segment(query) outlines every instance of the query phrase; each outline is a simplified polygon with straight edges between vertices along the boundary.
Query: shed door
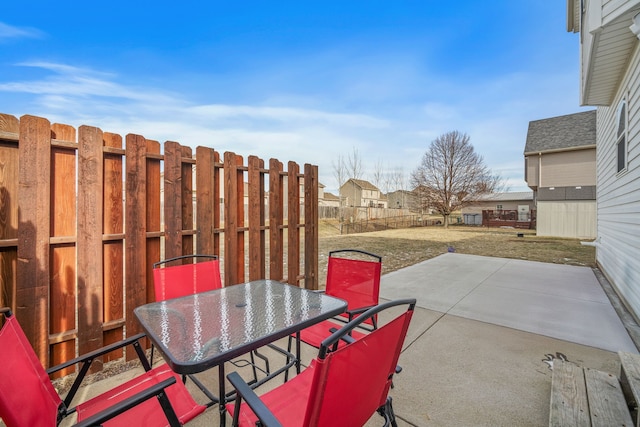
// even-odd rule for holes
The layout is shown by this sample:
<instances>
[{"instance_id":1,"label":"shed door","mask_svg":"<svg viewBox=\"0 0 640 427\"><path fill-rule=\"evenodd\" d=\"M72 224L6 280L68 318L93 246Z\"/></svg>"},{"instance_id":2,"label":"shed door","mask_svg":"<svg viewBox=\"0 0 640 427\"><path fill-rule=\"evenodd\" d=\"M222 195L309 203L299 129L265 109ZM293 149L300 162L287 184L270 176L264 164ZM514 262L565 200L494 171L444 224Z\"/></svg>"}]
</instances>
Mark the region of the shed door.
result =
<instances>
[{"instance_id":1,"label":"shed door","mask_svg":"<svg viewBox=\"0 0 640 427\"><path fill-rule=\"evenodd\" d=\"M530 209L529 205L518 205L518 221L528 221L530 218Z\"/></svg>"}]
</instances>

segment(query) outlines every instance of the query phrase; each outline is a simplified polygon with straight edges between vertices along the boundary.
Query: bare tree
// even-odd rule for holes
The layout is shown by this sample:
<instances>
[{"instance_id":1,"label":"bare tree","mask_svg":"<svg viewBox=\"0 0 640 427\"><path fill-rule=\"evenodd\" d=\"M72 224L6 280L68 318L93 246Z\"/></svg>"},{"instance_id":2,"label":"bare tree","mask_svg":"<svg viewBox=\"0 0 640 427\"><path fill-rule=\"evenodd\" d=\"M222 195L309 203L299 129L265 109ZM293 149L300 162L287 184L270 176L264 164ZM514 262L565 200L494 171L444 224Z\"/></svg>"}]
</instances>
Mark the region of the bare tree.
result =
<instances>
[{"instance_id":1,"label":"bare tree","mask_svg":"<svg viewBox=\"0 0 640 427\"><path fill-rule=\"evenodd\" d=\"M342 207L342 198L340 194L340 191L347 179L347 169L345 161L342 155L338 155L336 159L332 161L333 173L336 180L338 184L338 192L340 207Z\"/></svg>"},{"instance_id":2,"label":"bare tree","mask_svg":"<svg viewBox=\"0 0 640 427\"><path fill-rule=\"evenodd\" d=\"M351 178L356 179L360 179L362 176L362 160L357 149L358 148L353 147L352 153L348 156L347 165L348 172Z\"/></svg>"},{"instance_id":3,"label":"bare tree","mask_svg":"<svg viewBox=\"0 0 640 427\"><path fill-rule=\"evenodd\" d=\"M485 166L483 158L475 152L468 135L457 131L453 131L442 135L433 141L424 155L419 165L412 173L411 180L423 208L431 209L443 216L444 227L448 227L450 214L471 203L481 195L494 192L503 187L501 178L494 174Z\"/></svg>"},{"instance_id":4,"label":"bare tree","mask_svg":"<svg viewBox=\"0 0 640 427\"><path fill-rule=\"evenodd\" d=\"M379 188L382 186L385 174L385 171L383 165L382 160L378 159L374 165L373 172L372 170L371 176L371 180L374 185Z\"/></svg>"}]
</instances>

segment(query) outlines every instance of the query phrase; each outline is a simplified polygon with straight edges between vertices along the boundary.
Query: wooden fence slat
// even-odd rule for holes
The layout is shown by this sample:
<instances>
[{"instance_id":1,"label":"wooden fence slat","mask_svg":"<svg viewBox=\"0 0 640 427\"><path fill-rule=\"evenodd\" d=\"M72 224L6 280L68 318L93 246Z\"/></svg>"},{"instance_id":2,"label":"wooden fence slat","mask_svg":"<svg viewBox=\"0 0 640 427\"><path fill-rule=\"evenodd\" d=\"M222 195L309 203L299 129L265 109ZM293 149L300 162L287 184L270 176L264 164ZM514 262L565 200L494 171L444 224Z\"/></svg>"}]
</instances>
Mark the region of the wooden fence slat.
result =
<instances>
[{"instance_id":1,"label":"wooden fence slat","mask_svg":"<svg viewBox=\"0 0 640 427\"><path fill-rule=\"evenodd\" d=\"M152 269L154 263L164 258L162 248L162 237L161 168L160 145L158 141L146 139L146 229L147 233L146 244L146 301L149 302L155 301L155 292L153 284L153 278Z\"/></svg>"},{"instance_id":2,"label":"wooden fence slat","mask_svg":"<svg viewBox=\"0 0 640 427\"><path fill-rule=\"evenodd\" d=\"M182 155L180 146L177 142L167 141L164 146L164 207L165 259L176 257L183 254L182 247L182 232L181 204L182 192L181 188L182 184Z\"/></svg>"},{"instance_id":3,"label":"wooden fence slat","mask_svg":"<svg viewBox=\"0 0 640 427\"><path fill-rule=\"evenodd\" d=\"M16 244L1 248L0 253L0 306L9 306L15 311L16 274L17 258L18 214L18 143L13 141L7 142L1 140L0 149L0 240L16 240ZM20 123L15 116L0 114L0 134L13 134L18 135Z\"/></svg>"},{"instance_id":4,"label":"wooden fence slat","mask_svg":"<svg viewBox=\"0 0 640 427\"><path fill-rule=\"evenodd\" d=\"M265 235L264 227L265 223L265 194L264 171L264 161L255 156L249 156L248 161L248 227L249 255L249 280L254 280L261 279L266 277L266 272L265 264L266 258Z\"/></svg>"},{"instance_id":5,"label":"wooden fence slat","mask_svg":"<svg viewBox=\"0 0 640 427\"><path fill-rule=\"evenodd\" d=\"M318 167L310 164L304 164L304 173L305 211L305 226L304 230L305 234L304 245L305 273L305 287L309 289L317 290L319 286L318 277L318 199Z\"/></svg>"},{"instance_id":6,"label":"wooden fence slat","mask_svg":"<svg viewBox=\"0 0 640 427\"><path fill-rule=\"evenodd\" d=\"M214 181L215 154L214 150L206 147L198 146L196 149L196 200L197 204L196 215L197 230L196 249L196 253L210 255L219 254L216 250L214 243L214 214L215 210L219 210L219 199L215 199Z\"/></svg>"},{"instance_id":7,"label":"wooden fence slat","mask_svg":"<svg viewBox=\"0 0 640 427\"><path fill-rule=\"evenodd\" d=\"M49 367L48 338L49 305L48 300L50 276L49 265L50 207L51 130L49 121L43 118L27 115L20 117L19 154L19 177L18 208L20 212L18 235L19 240L16 291L16 317L43 365Z\"/></svg>"},{"instance_id":8,"label":"wooden fence slat","mask_svg":"<svg viewBox=\"0 0 640 427\"><path fill-rule=\"evenodd\" d=\"M242 166L242 157L230 152L225 152L224 157L224 178L225 176L224 199L225 212L224 223L225 242L224 251L225 279L225 286L244 282L245 253L244 255L244 233L241 229L244 222L244 199L243 195L238 201L238 195L243 193L244 182L243 177L243 172L239 166Z\"/></svg>"},{"instance_id":9,"label":"wooden fence slat","mask_svg":"<svg viewBox=\"0 0 640 427\"><path fill-rule=\"evenodd\" d=\"M102 228L104 235L119 235L123 237L103 242L103 321L105 325L123 323L125 318L124 307L124 219L123 164L123 153L118 155L117 151L122 149L122 136L104 131L103 136L104 151L103 160L103 221ZM110 344L121 340L124 335L124 329L121 325L104 331L103 336L103 344ZM121 353L115 353L105 356L104 362L121 357Z\"/></svg>"},{"instance_id":10,"label":"wooden fence slat","mask_svg":"<svg viewBox=\"0 0 640 427\"><path fill-rule=\"evenodd\" d=\"M54 244L50 239L51 278L49 296L50 313L49 330L50 335L65 335L69 338L60 342L50 342L50 364L57 364L75 357L76 344L72 338L76 329L76 319L78 311L76 305L77 285L76 281L78 277L75 243L77 239L76 222L76 165L78 144L76 142L76 130L71 126L56 123L51 126L51 139L63 140L68 142L65 146L51 145L51 237L60 238L67 237L72 243ZM63 375L73 370L59 373Z\"/></svg>"},{"instance_id":11,"label":"wooden fence slat","mask_svg":"<svg viewBox=\"0 0 640 427\"><path fill-rule=\"evenodd\" d=\"M127 336L131 336L141 331L140 326L133 313L133 308L146 303L146 220L146 139L140 135L126 134L126 194L125 217L126 246L125 255L126 310L125 315ZM127 359L133 359L134 355L127 354Z\"/></svg>"},{"instance_id":12,"label":"wooden fence slat","mask_svg":"<svg viewBox=\"0 0 640 427\"><path fill-rule=\"evenodd\" d=\"M287 217L288 221L287 234L288 245L287 256L287 283L294 285L299 286L298 277L300 273L300 202L300 188L299 167L297 163L290 161L288 164L288 212Z\"/></svg>"},{"instance_id":13,"label":"wooden fence slat","mask_svg":"<svg viewBox=\"0 0 640 427\"><path fill-rule=\"evenodd\" d=\"M192 151L190 147L185 146L181 146L181 195L180 216L181 220L180 233L182 241L182 255L194 254L194 241L193 234L185 231L193 231L195 227L194 225L193 200L193 167L192 162L188 161L192 159Z\"/></svg>"},{"instance_id":14,"label":"wooden fence slat","mask_svg":"<svg viewBox=\"0 0 640 427\"><path fill-rule=\"evenodd\" d=\"M104 319L103 278L103 264L95 261L102 259L103 244L102 240L103 230L103 178L104 174L103 151L103 132L96 127L83 126L79 128L78 166L78 210L77 233L78 297L78 344L79 354L85 354L103 346L102 326ZM101 367L101 360L97 360L92 368L98 371Z\"/></svg>"},{"instance_id":15,"label":"wooden fence slat","mask_svg":"<svg viewBox=\"0 0 640 427\"><path fill-rule=\"evenodd\" d=\"M282 163L275 159L270 159L269 166L269 234L270 238L269 249L269 278L275 280L281 280L283 277L283 245L283 218L284 213L283 202L283 179L281 175L283 168Z\"/></svg>"}]
</instances>

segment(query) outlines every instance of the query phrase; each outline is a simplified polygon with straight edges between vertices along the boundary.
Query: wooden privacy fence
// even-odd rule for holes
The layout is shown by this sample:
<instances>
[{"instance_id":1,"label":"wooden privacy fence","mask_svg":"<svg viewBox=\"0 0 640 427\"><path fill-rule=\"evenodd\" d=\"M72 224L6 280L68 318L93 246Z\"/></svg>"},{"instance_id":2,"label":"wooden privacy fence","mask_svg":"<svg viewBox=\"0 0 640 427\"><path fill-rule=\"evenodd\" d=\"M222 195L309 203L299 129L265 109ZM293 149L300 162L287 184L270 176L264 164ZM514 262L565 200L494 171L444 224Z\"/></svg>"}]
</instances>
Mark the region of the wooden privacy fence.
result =
<instances>
[{"instance_id":1,"label":"wooden privacy fence","mask_svg":"<svg viewBox=\"0 0 640 427\"><path fill-rule=\"evenodd\" d=\"M165 142L163 155L159 143L131 133L123 137L89 126L81 126L77 131L69 125L51 124L47 119L27 115L20 118L0 113L0 306L11 306L44 365L51 366L139 332L140 328L133 314L135 307L153 300L152 264L158 260L195 252L220 255L225 286L261 278L278 279L317 290L318 250L317 212L318 200L318 167L306 163L302 173L297 163L289 162L286 172L281 162L272 158L266 168L263 160L251 155L246 166L242 157L227 151L222 158L211 148L197 147L194 157L191 149L176 142Z\"/></svg>"}]
</instances>

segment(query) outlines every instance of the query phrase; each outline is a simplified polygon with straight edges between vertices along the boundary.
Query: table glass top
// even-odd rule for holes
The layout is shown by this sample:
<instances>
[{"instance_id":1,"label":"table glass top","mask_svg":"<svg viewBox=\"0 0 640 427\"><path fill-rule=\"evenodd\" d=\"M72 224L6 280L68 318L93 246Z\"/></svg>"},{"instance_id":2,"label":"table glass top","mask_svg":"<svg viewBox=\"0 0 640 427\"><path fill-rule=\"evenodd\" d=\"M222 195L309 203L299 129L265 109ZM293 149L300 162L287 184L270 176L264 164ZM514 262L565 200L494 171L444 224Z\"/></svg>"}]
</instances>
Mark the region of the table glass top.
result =
<instances>
[{"instance_id":1,"label":"table glass top","mask_svg":"<svg viewBox=\"0 0 640 427\"><path fill-rule=\"evenodd\" d=\"M322 320L343 312L346 308L346 302L326 295L270 280L260 280L216 290L136 307L134 312L147 334L168 358L176 371L186 373L227 360L258 346L282 337Z\"/></svg>"}]
</instances>

